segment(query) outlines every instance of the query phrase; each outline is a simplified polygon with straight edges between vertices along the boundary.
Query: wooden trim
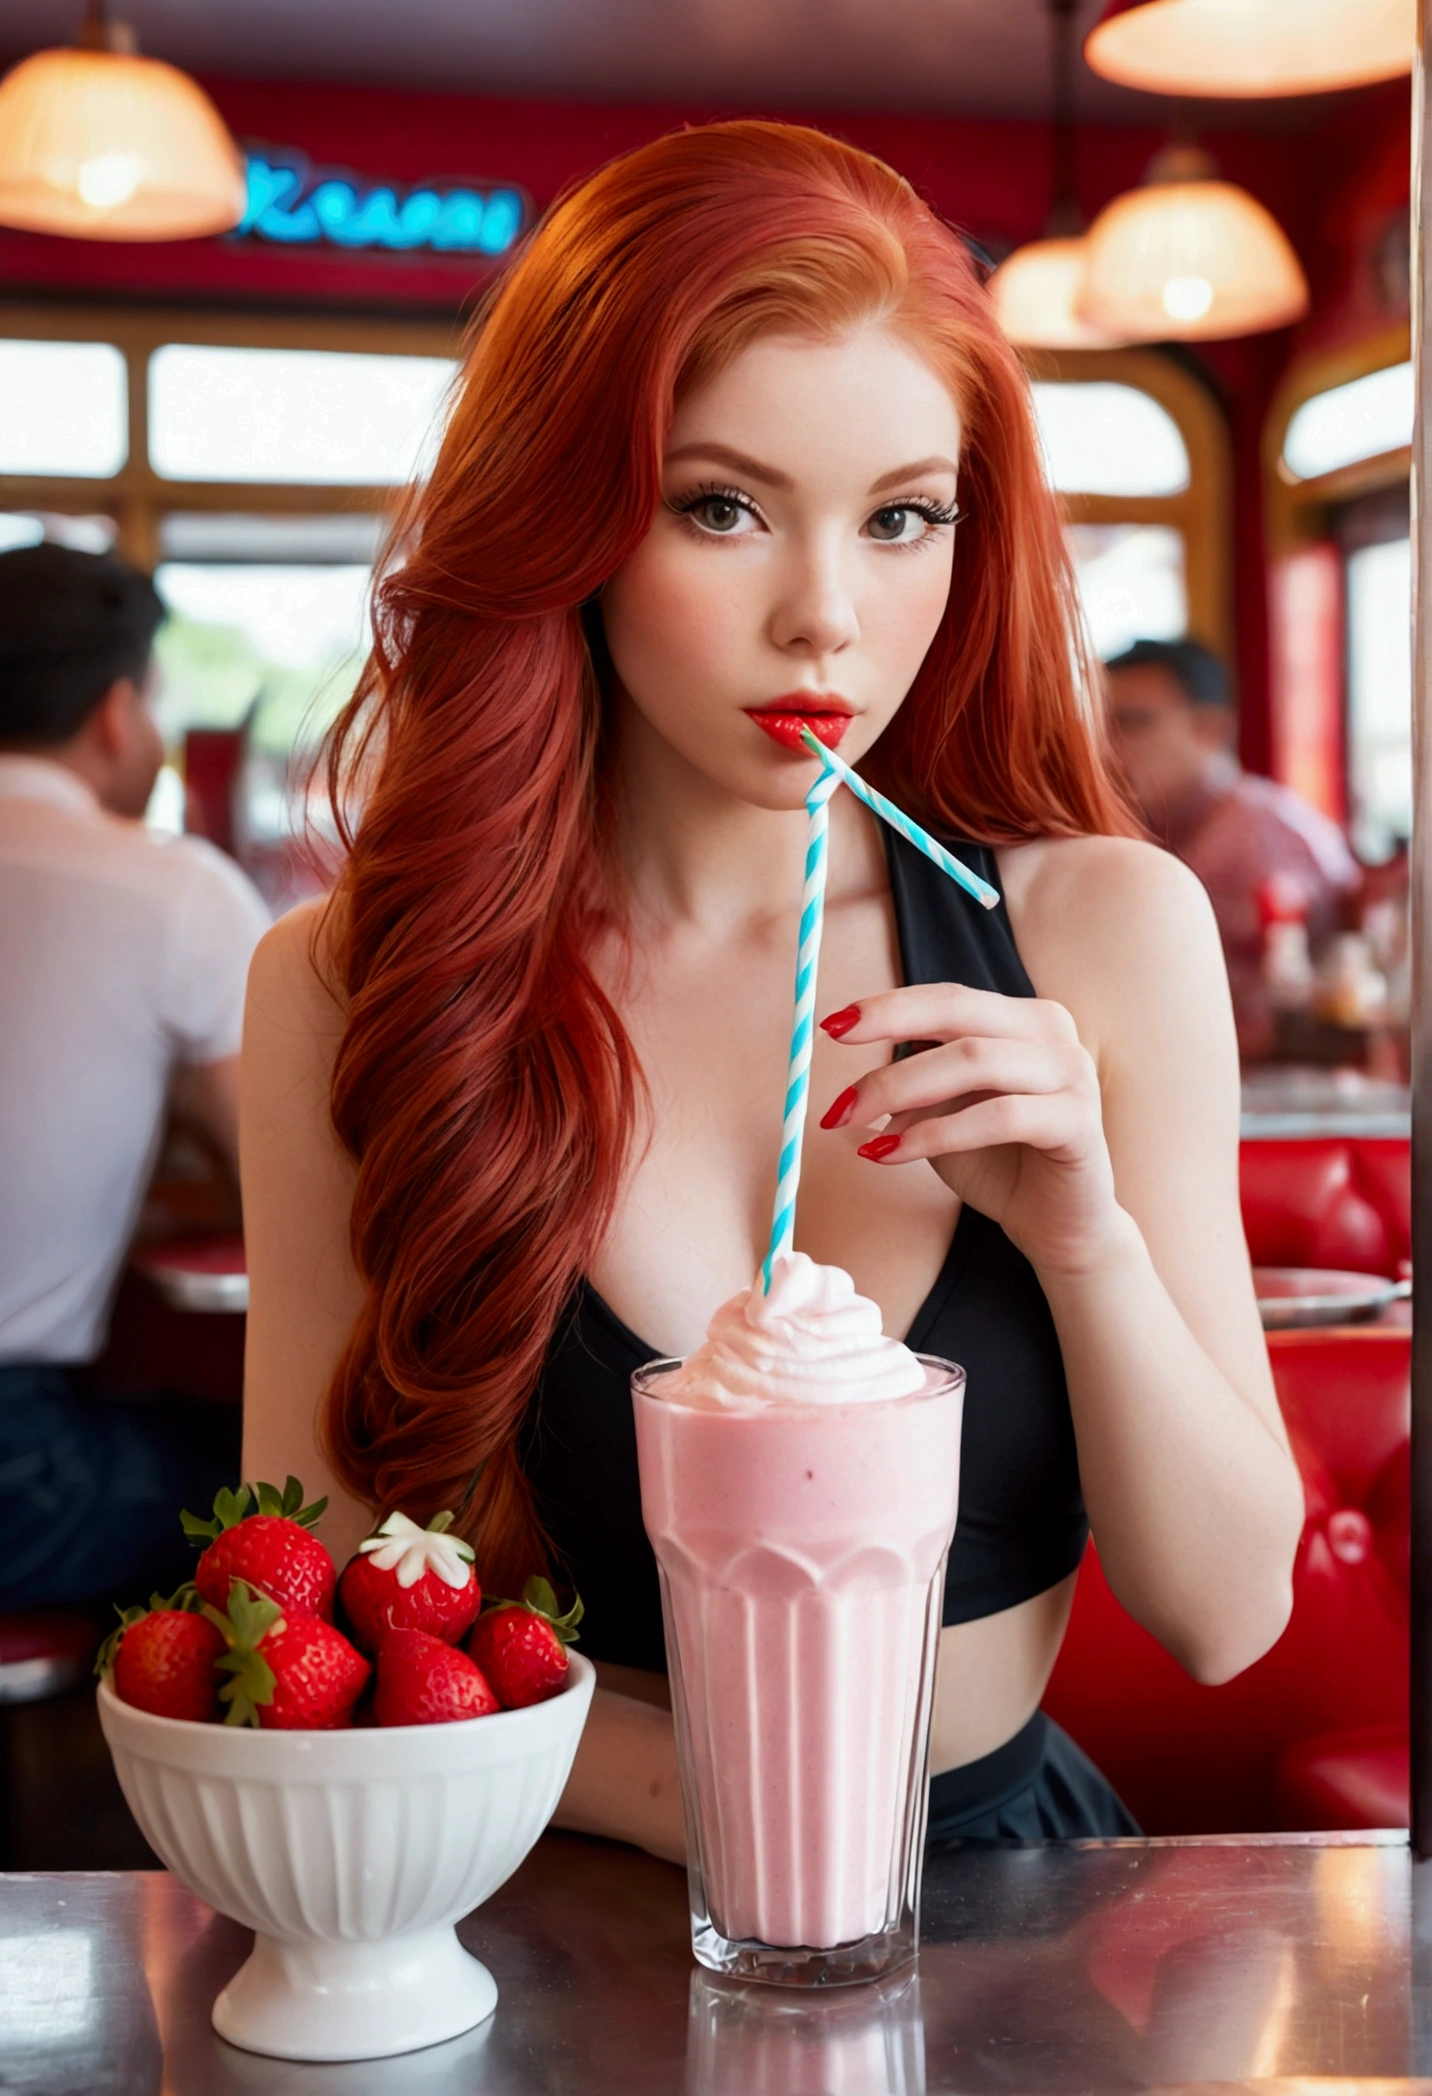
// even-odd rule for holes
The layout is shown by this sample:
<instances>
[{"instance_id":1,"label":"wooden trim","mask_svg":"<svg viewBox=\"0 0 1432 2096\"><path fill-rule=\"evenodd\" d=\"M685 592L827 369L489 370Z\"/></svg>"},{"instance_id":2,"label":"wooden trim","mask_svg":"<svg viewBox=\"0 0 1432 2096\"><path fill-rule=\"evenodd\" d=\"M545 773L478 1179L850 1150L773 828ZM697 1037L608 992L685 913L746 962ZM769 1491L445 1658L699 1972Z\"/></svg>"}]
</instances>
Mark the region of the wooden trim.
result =
<instances>
[{"instance_id":1,"label":"wooden trim","mask_svg":"<svg viewBox=\"0 0 1432 2096\"><path fill-rule=\"evenodd\" d=\"M455 356L461 354L463 325L460 319L427 321L395 319L376 314L373 319L237 312L232 314L163 307L128 308L76 303L41 303L0 300L0 337L111 342L129 354L176 342L231 346L330 349L387 354Z\"/></svg>"},{"instance_id":2,"label":"wooden trim","mask_svg":"<svg viewBox=\"0 0 1432 2096\"><path fill-rule=\"evenodd\" d=\"M288 483L212 483L169 480L152 471L147 446L149 357L161 345L181 343L455 357L462 351L462 322L198 313L176 309L0 301L0 338L106 342L118 347L127 360L129 447L125 465L112 478L0 475L0 509L43 510L59 514L111 514L116 521L118 551L147 573L159 562L161 517L176 510L280 514L387 513L401 494L399 487Z\"/></svg>"},{"instance_id":3,"label":"wooden trim","mask_svg":"<svg viewBox=\"0 0 1432 2096\"><path fill-rule=\"evenodd\" d=\"M1262 449L1268 557L1273 560L1327 534L1329 507L1363 494L1406 482L1410 469L1411 451L1404 447L1307 480L1291 479L1282 463L1283 448L1293 414L1306 400L1365 375L1410 360L1410 329L1404 322L1333 350L1303 358L1288 369L1274 395L1264 426Z\"/></svg>"},{"instance_id":4,"label":"wooden trim","mask_svg":"<svg viewBox=\"0 0 1432 2096\"><path fill-rule=\"evenodd\" d=\"M1072 383L1102 381L1126 384L1155 398L1176 421L1189 454L1189 487L1172 496L1133 498L1072 494L1062 498L1071 523L1165 523L1179 530L1184 538L1189 633L1231 660L1233 646L1231 554L1232 540L1232 462L1229 432L1216 399L1198 379L1158 351L1131 348L1106 351L1026 351L1025 362L1033 379Z\"/></svg>"}]
</instances>

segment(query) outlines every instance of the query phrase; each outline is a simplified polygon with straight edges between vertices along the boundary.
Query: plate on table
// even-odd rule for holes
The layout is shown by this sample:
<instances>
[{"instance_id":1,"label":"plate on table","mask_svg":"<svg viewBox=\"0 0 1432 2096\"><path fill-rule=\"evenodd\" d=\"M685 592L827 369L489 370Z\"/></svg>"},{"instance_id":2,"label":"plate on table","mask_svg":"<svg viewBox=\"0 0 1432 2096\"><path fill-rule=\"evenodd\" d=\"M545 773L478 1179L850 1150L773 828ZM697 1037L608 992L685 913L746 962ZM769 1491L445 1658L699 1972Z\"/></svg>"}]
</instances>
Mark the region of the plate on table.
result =
<instances>
[{"instance_id":1,"label":"plate on table","mask_svg":"<svg viewBox=\"0 0 1432 2096\"><path fill-rule=\"evenodd\" d=\"M1254 1284L1264 1330L1345 1324L1366 1321L1411 1294L1411 1283L1368 1273L1326 1269L1254 1267Z\"/></svg>"},{"instance_id":2,"label":"plate on table","mask_svg":"<svg viewBox=\"0 0 1432 2096\"><path fill-rule=\"evenodd\" d=\"M171 1308L186 1312L239 1313L248 1308L249 1286L243 1242L238 1236L183 1240L145 1247L135 1253L133 1263L159 1290Z\"/></svg>"}]
</instances>

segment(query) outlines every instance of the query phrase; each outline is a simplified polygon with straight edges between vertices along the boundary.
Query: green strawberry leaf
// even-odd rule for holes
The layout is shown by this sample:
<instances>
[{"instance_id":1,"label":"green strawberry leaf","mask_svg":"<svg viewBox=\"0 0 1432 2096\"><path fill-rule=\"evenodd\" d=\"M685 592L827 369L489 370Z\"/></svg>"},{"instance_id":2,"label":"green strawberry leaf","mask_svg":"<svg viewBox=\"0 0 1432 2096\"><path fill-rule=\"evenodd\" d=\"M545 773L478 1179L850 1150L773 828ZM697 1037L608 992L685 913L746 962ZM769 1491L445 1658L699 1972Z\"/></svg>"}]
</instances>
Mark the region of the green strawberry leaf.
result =
<instances>
[{"instance_id":1,"label":"green strawberry leaf","mask_svg":"<svg viewBox=\"0 0 1432 2096\"><path fill-rule=\"evenodd\" d=\"M534 1575L526 1581L520 1602L495 1598L484 1603L483 1615L505 1608L523 1607L547 1621L564 1645L578 1641L579 1636L577 1627L584 1615L584 1605L580 1597L575 1595L570 1609L564 1614L559 1612L558 1598L550 1583L544 1578Z\"/></svg>"},{"instance_id":2,"label":"green strawberry leaf","mask_svg":"<svg viewBox=\"0 0 1432 2096\"><path fill-rule=\"evenodd\" d=\"M261 1482L251 1488L256 1495L257 1509L260 1513L289 1519L306 1528L312 1528L324 1513L328 1503L326 1495L306 1507L303 1503L304 1489L299 1480L290 1473L281 1491L273 1483Z\"/></svg>"},{"instance_id":3,"label":"green strawberry leaf","mask_svg":"<svg viewBox=\"0 0 1432 2096\"><path fill-rule=\"evenodd\" d=\"M453 1511L445 1509L434 1515L427 1525L428 1532L435 1533L445 1533L451 1528L456 1517Z\"/></svg>"},{"instance_id":4,"label":"green strawberry leaf","mask_svg":"<svg viewBox=\"0 0 1432 2096\"><path fill-rule=\"evenodd\" d=\"M181 1511L180 1520L185 1534L197 1547L214 1540L223 1532L234 1526L246 1516L251 1502L251 1489L242 1483L236 1492L224 1487L215 1495L212 1518L205 1519L194 1515L187 1510Z\"/></svg>"},{"instance_id":5,"label":"green strawberry leaf","mask_svg":"<svg viewBox=\"0 0 1432 2096\"><path fill-rule=\"evenodd\" d=\"M535 1576L527 1581L523 1590L523 1604L548 1620L564 1644L577 1641L578 1635L577 1627L584 1615L584 1604L579 1596L574 1595L572 1607L564 1614L559 1612L559 1604L554 1590L545 1579Z\"/></svg>"},{"instance_id":6,"label":"green strawberry leaf","mask_svg":"<svg viewBox=\"0 0 1432 2096\"><path fill-rule=\"evenodd\" d=\"M231 1649L254 1650L266 1634L279 1622L282 1612L277 1603L257 1591L245 1580L235 1577L230 1582L226 1613L205 1604L201 1612L223 1632Z\"/></svg>"},{"instance_id":7,"label":"green strawberry leaf","mask_svg":"<svg viewBox=\"0 0 1432 2096\"><path fill-rule=\"evenodd\" d=\"M246 1725L254 1729L260 1726L259 1709L271 1703L276 1689L276 1678L269 1663L257 1650L230 1650L216 1661L216 1669L231 1676L218 1690L219 1701L226 1706L223 1722L228 1725Z\"/></svg>"},{"instance_id":8,"label":"green strawberry leaf","mask_svg":"<svg viewBox=\"0 0 1432 2096\"><path fill-rule=\"evenodd\" d=\"M222 1612L205 1603L200 1612L220 1630L229 1648L216 1662L217 1669L231 1677L219 1690L219 1699L226 1707L223 1723L259 1727L258 1709L272 1701L277 1682L270 1664L258 1648L263 1637L282 1619L279 1606L237 1577L230 1581L227 1612Z\"/></svg>"},{"instance_id":9,"label":"green strawberry leaf","mask_svg":"<svg viewBox=\"0 0 1432 2096\"><path fill-rule=\"evenodd\" d=\"M115 1611L119 1618L119 1624L100 1645L94 1665L94 1673L100 1677L112 1667L122 1640L127 1630L146 1616L150 1611L138 1603L122 1610L116 1603Z\"/></svg>"},{"instance_id":10,"label":"green strawberry leaf","mask_svg":"<svg viewBox=\"0 0 1432 2096\"><path fill-rule=\"evenodd\" d=\"M199 1612L202 1604L193 1581L186 1581L169 1596L164 1597L157 1593L151 1594L149 1607L154 1611Z\"/></svg>"}]
</instances>

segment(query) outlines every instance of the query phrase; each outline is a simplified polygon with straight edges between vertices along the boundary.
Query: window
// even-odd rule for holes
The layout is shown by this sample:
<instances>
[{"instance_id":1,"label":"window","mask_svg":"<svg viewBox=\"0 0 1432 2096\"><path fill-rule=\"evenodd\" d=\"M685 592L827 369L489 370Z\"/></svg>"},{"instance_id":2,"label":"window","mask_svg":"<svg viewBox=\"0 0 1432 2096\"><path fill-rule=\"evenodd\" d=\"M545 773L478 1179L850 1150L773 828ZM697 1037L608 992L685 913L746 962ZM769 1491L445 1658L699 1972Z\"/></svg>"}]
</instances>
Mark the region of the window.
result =
<instances>
[{"instance_id":1,"label":"window","mask_svg":"<svg viewBox=\"0 0 1432 2096\"><path fill-rule=\"evenodd\" d=\"M1178 530L1158 525L1075 525L1066 526L1087 625L1096 655L1107 661L1140 639L1169 640L1181 638L1189 627L1183 539Z\"/></svg>"},{"instance_id":2,"label":"window","mask_svg":"<svg viewBox=\"0 0 1432 2096\"><path fill-rule=\"evenodd\" d=\"M324 812L304 794L319 738L352 689L366 649L370 575L387 531L392 495L432 458L456 366L451 326L433 323L259 317L0 305L0 549L49 537L96 551L109 547L154 575L170 614L157 642L162 678L160 713L170 754L149 817L166 828L201 819L232 846L274 904L290 903L313 885L298 839ZM208 730L232 737L231 753L211 744L187 788L183 771L190 737ZM213 767L236 764L232 796Z\"/></svg>"},{"instance_id":3,"label":"window","mask_svg":"<svg viewBox=\"0 0 1432 2096\"><path fill-rule=\"evenodd\" d=\"M1281 453L1284 469L1292 479L1310 479L1411 445L1414 401L1413 367L1409 360L1373 371L1314 395L1296 408L1289 421Z\"/></svg>"},{"instance_id":4,"label":"window","mask_svg":"<svg viewBox=\"0 0 1432 2096\"><path fill-rule=\"evenodd\" d=\"M106 552L114 547L118 527L113 517L98 515L85 516L32 511L28 512L0 512L0 551L41 542L47 538L83 551Z\"/></svg>"},{"instance_id":5,"label":"window","mask_svg":"<svg viewBox=\"0 0 1432 2096\"><path fill-rule=\"evenodd\" d=\"M1175 639L1191 633L1225 655L1230 654L1230 467L1227 431L1216 403L1201 383L1160 352L1133 350L1030 356L1032 391L1049 481L1063 499L1066 530L1090 638L1099 657L1106 660L1138 639Z\"/></svg>"},{"instance_id":6,"label":"window","mask_svg":"<svg viewBox=\"0 0 1432 2096\"><path fill-rule=\"evenodd\" d=\"M1051 483L1059 492L1128 497L1176 495L1189 486L1189 458L1184 438L1174 417L1155 398L1131 385L1107 382L1035 383L1032 390Z\"/></svg>"},{"instance_id":7,"label":"window","mask_svg":"<svg viewBox=\"0 0 1432 2096\"><path fill-rule=\"evenodd\" d=\"M1406 537L1363 546L1349 553L1346 564L1348 767L1354 841L1364 858L1380 862L1411 835L1412 764L1411 543Z\"/></svg>"},{"instance_id":8,"label":"window","mask_svg":"<svg viewBox=\"0 0 1432 2096\"><path fill-rule=\"evenodd\" d=\"M1414 392L1408 329L1403 323L1298 362L1287 373L1269 414L1265 437L1265 511L1271 562L1271 769L1349 829L1359 854L1371 862L1384 861L1409 834L1411 817L1409 460Z\"/></svg>"},{"instance_id":9,"label":"window","mask_svg":"<svg viewBox=\"0 0 1432 2096\"><path fill-rule=\"evenodd\" d=\"M172 343L158 348L149 360L149 453L155 471L173 481L393 486L409 481L423 464L455 366L444 358Z\"/></svg>"},{"instance_id":10,"label":"window","mask_svg":"<svg viewBox=\"0 0 1432 2096\"><path fill-rule=\"evenodd\" d=\"M283 890L281 863L290 840L323 823L323 809L310 798L310 773L322 736L352 692L367 646L367 611L372 565L381 540L381 520L370 517L298 517L180 513L163 520L162 559L153 577L169 615L156 643L161 676L159 714L168 748L179 752L194 729L243 730L243 760L235 807L236 846L245 864L276 897ZM171 785L151 813L157 821L174 802Z\"/></svg>"},{"instance_id":11,"label":"window","mask_svg":"<svg viewBox=\"0 0 1432 2096\"><path fill-rule=\"evenodd\" d=\"M127 367L119 348L104 342L0 339L0 474L110 478L125 464L128 450Z\"/></svg>"}]
</instances>

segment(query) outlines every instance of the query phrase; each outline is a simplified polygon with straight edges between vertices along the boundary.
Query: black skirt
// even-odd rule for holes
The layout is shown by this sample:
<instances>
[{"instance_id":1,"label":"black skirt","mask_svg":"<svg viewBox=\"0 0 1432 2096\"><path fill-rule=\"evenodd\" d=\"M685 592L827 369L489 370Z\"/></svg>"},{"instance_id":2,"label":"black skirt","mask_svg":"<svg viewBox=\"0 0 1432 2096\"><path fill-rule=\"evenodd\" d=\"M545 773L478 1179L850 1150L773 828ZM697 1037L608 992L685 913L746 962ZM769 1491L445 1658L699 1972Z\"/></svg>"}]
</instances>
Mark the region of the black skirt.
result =
<instances>
[{"instance_id":1,"label":"black skirt","mask_svg":"<svg viewBox=\"0 0 1432 2096\"><path fill-rule=\"evenodd\" d=\"M931 1778L927 1848L938 1849L962 1845L1015 1845L1052 1840L1138 1836L1141 1830L1106 1778L1067 1733L1039 1710L1022 1730L988 1756Z\"/></svg>"}]
</instances>

